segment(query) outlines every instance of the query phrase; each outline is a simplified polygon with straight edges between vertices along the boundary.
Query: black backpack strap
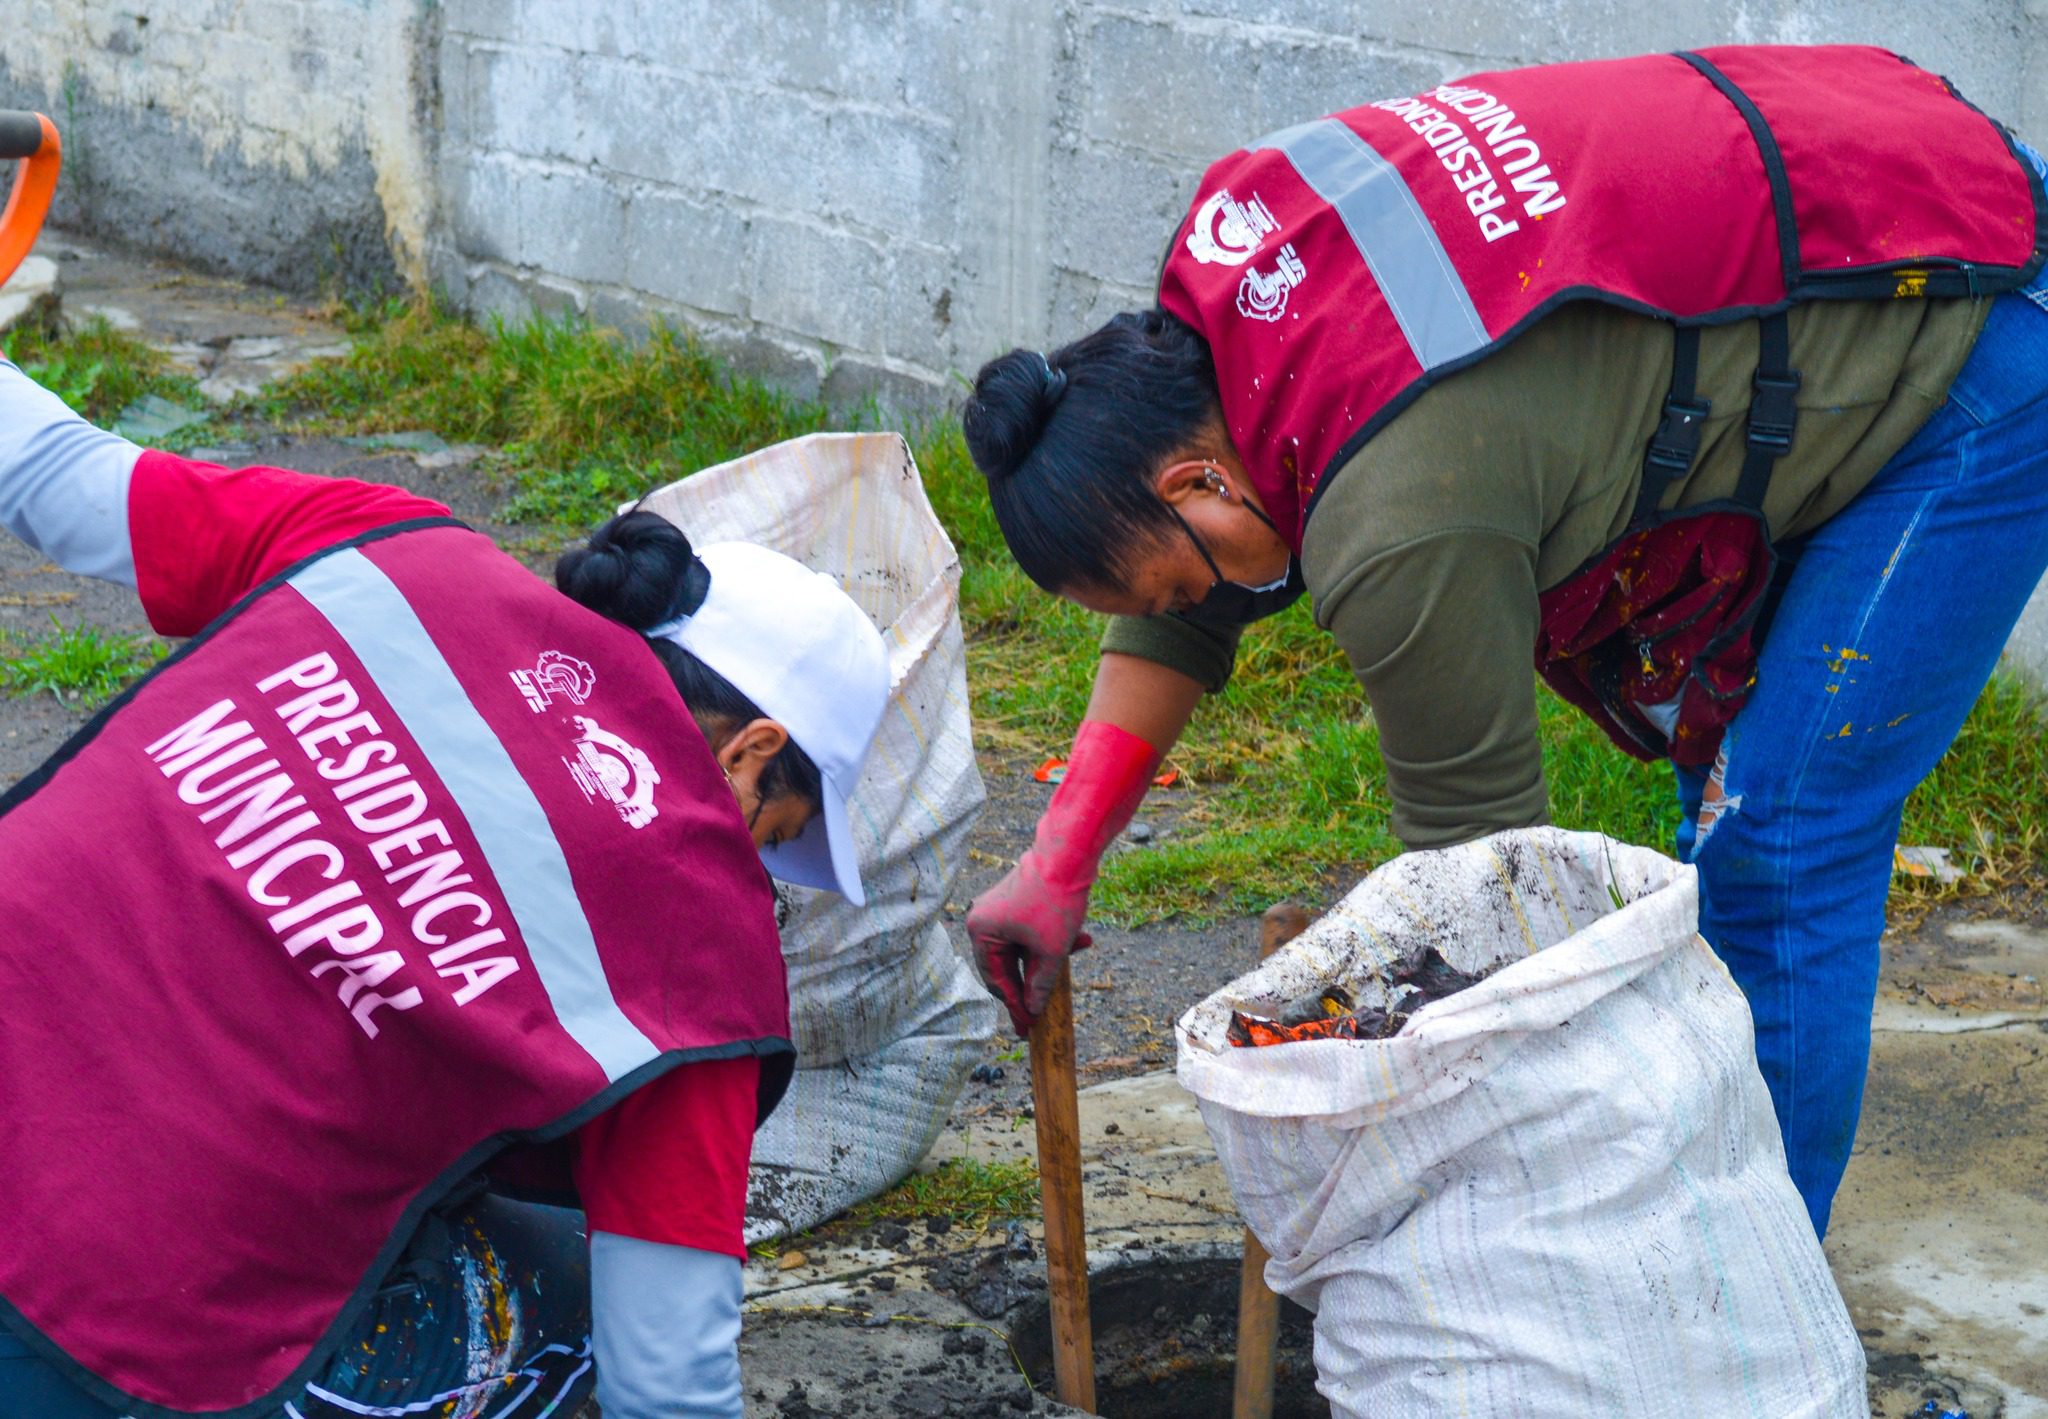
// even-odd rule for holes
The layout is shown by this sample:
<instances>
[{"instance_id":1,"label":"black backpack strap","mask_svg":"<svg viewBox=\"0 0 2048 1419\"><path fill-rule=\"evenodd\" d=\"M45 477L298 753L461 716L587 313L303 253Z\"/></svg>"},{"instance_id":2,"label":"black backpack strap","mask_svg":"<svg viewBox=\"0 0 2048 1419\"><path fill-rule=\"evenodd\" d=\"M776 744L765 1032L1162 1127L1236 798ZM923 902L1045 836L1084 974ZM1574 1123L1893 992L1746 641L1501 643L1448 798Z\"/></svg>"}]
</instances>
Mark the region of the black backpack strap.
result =
<instances>
[{"instance_id":1,"label":"black backpack strap","mask_svg":"<svg viewBox=\"0 0 2048 1419\"><path fill-rule=\"evenodd\" d=\"M1789 325L1787 314L1782 312L1760 319L1760 351L1748 416L1744 459L1734 499L1743 505L1760 511L1774 464L1791 446L1797 419L1796 396L1803 380L1799 372L1790 368Z\"/></svg>"},{"instance_id":2,"label":"black backpack strap","mask_svg":"<svg viewBox=\"0 0 2048 1419\"><path fill-rule=\"evenodd\" d=\"M1657 512L1671 484L1688 475L1698 451L1702 425L1710 412L1710 403L1696 398L1700 331L1696 326L1679 326L1675 331L1672 375L1660 422L1646 449L1641 487L1629 525L1639 525Z\"/></svg>"}]
</instances>

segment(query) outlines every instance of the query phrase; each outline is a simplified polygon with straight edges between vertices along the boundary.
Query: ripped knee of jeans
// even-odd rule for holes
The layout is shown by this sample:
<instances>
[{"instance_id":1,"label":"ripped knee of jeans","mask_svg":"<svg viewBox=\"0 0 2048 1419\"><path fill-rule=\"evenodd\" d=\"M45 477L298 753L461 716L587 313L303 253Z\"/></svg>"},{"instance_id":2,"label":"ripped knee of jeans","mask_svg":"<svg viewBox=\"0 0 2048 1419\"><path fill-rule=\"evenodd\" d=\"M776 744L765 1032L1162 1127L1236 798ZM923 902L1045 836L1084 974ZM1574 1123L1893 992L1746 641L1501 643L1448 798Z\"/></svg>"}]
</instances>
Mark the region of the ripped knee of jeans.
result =
<instances>
[{"instance_id":1,"label":"ripped knee of jeans","mask_svg":"<svg viewBox=\"0 0 2048 1419\"><path fill-rule=\"evenodd\" d=\"M1692 855L1696 857L1723 818L1739 812L1742 804L1742 794L1728 792L1726 781L1731 749L1728 740L1724 738L1702 792L1701 804L1695 827Z\"/></svg>"}]
</instances>

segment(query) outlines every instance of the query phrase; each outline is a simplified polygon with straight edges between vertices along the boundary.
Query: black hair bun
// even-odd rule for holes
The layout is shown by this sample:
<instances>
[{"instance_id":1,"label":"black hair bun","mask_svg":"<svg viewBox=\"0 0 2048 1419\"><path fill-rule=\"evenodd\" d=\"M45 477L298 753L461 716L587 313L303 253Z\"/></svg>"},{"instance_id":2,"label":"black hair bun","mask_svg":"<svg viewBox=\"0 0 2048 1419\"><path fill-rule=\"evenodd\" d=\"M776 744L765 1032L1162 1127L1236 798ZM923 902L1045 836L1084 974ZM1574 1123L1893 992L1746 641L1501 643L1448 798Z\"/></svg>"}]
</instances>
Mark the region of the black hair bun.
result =
<instances>
[{"instance_id":1,"label":"black hair bun","mask_svg":"<svg viewBox=\"0 0 2048 1419\"><path fill-rule=\"evenodd\" d=\"M967 447L978 469L990 480L1005 479L1015 472L1037 445L1067 388L1066 370L1054 367L1040 352L1016 349L984 365L976 377L974 391L962 412L962 425Z\"/></svg>"},{"instance_id":2,"label":"black hair bun","mask_svg":"<svg viewBox=\"0 0 2048 1419\"><path fill-rule=\"evenodd\" d=\"M616 516L592 532L585 547L572 549L559 556L554 573L557 588L579 604L641 632L698 609L711 585L708 570L696 556L687 536L668 520L652 512L632 511Z\"/></svg>"}]
</instances>

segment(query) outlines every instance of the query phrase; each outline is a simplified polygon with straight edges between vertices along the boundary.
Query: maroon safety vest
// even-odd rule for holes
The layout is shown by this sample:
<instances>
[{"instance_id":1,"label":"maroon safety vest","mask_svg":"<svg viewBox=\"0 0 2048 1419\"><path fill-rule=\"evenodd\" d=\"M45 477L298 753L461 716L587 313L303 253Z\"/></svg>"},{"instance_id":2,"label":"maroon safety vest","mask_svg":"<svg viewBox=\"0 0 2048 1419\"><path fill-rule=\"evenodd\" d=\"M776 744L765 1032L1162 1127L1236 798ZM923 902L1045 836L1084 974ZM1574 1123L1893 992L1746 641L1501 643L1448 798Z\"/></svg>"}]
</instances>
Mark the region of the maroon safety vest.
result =
<instances>
[{"instance_id":1,"label":"maroon safety vest","mask_svg":"<svg viewBox=\"0 0 2048 1419\"><path fill-rule=\"evenodd\" d=\"M564 598L474 532L436 520L399 525L320 554L252 594L140 683L0 801L0 1217L0 1315L24 1339L116 1410L143 1415L268 1413L327 1363L431 1205L510 1143L556 1139L679 1062L761 1055L765 1109L789 1078L787 998L771 888L727 784L670 678L640 636Z\"/></svg>"},{"instance_id":2,"label":"maroon safety vest","mask_svg":"<svg viewBox=\"0 0 2048 1419\"><path fill-rule=\"evenodd\" d=\"M1765 316L1766 343L1749 431L1759 473L1744 479L1746 505L1722 504L1714 524L1651 529L1657 497L1649 496L1629 534L1649 543L1610 548L1545 597L1538 668L1633 754L1705 761L1754 678L1749 626L1769 573L1768 539L1756 510L1772 457L1790 443L1796 373L1771 359L1786 307L1804 300L1982 295L2015 288L2043 264L2043 190L2006 135L1939 78L1877 48L1752 46L1481 74L1284 129L1207 170L1163 270L1159 302L1209 340L1228 429L1268 513L1297 548L1320 481L1432 383L1487 356L1563 302L1596 298L1691 327ZM1648 464L1652 496L1689 468L1703 411L1677 382Z\"/></svg>"}]
</instances>

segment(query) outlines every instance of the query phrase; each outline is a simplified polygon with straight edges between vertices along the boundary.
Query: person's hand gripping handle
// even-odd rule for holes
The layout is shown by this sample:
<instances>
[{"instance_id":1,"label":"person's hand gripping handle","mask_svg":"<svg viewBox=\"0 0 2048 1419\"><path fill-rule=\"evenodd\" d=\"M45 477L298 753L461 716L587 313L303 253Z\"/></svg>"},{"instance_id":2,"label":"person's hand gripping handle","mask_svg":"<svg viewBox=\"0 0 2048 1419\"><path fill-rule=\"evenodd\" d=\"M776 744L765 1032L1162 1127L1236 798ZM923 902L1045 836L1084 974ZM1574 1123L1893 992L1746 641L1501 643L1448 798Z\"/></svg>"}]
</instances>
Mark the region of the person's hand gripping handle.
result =
<instances>
[{"instance_id":1,"label":"person's hand gripping handle","mask_svg":"<svg viewBox=\"0 0 2048 1419\"><path fill-rule=\"evenodd\" d=\"M1103 851L1132 820L1163 754L1145 740L1105 721L1089 720L1079 726L1065 776L1039 822L1033 844L1008 875L974 901L965 921L983 983L1004 1003L1019 1037L1029 1036L1032 1022L1044 1009L1068 954L1091 943L1081 928Z\"/></svg>"}]
</instances>

